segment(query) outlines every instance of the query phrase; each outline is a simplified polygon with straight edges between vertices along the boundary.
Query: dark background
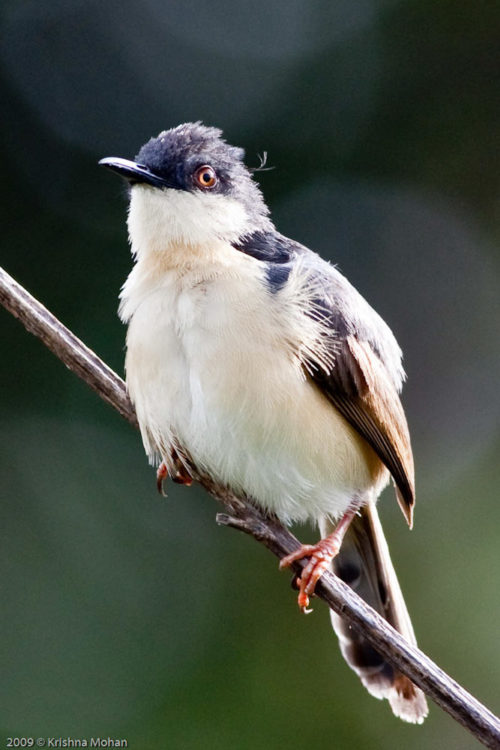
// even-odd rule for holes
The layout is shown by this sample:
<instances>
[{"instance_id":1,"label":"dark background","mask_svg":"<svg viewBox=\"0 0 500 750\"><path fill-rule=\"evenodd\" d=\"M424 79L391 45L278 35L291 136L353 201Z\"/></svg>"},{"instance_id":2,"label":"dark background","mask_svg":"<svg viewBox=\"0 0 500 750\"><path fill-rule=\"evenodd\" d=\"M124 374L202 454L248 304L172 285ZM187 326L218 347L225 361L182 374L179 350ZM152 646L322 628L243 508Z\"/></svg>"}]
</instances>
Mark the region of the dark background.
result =
<instances>
[{"instance_id":1,"label":"dark background","mask_svg":"<svg viewBox=\"0 0 500 750\"><path fill-rule=\"evenodd\" d=\"M222 128L230 142L245 147L251 167L265 149L275 170L259 176L278 228L333 260L392 326L403 348L409 378L404 394L416 457L418 497L415 530L410 534L389 490L379 508L422 649L498 713L500 680L498 553L500 316L498 150L500 9L497 3L459 0L348 0L267 2L161 2L157 0L4 1L0 12L2 265L121 374L125 330L116 317L117 294L131 266L125 226L126 204L118 181L95 164L102 155L133 157L145 139L181 122L196 119ZM342 661L323 604L305 619L275 559L250 539L215 525L216 503L199 490L170 487L168 500L159 498L137 434L6 313L1 312L1 533L0 731L6 736L124 736L138 750L217 748L435 748L442 745L461 750L478 744L435 706L423 727L410 727L393 718L387 705L370 698ZM310 530L298 528L301 538L314 538Z\"/></svg>"}]
</instances>

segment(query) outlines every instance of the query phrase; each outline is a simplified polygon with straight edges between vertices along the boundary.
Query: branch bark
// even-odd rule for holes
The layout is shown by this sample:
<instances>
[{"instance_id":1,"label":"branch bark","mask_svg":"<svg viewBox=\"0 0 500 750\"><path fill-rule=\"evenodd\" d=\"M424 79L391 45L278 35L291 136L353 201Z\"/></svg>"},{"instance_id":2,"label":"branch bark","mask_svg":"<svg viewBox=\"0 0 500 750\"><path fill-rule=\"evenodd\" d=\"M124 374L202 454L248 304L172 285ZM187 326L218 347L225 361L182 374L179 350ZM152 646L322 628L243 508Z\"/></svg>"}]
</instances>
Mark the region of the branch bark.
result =
<instances>
[{"instance_id":1,"label":"branch bark","mask_svg":"<svg viewBox=\"0 0 500 750\"><path fill-rule=\"evenodd\" d=\"M320 579L315 594L364 634L373 646L424 691L428 696L475 736L484 746L498 750L500 746L500 719L450 677L420 650L407 643L392 627L336 576L328 572ZM52 351L71 370L82 379L134 426L138 427L134 409L127 395L125 383L102 360L8 274L0 267L0 302ZM244 497L237 497L226 488L217 485L207 476L199 475L195 478L212 496L224 506L225 512L217 514L217 523L240 530L252 536L280 559L300 546L298 540L274 518L268 516ZM300 559L293 566L296 573L300 573L306 563Z\"/></svg>"}]
</instances>

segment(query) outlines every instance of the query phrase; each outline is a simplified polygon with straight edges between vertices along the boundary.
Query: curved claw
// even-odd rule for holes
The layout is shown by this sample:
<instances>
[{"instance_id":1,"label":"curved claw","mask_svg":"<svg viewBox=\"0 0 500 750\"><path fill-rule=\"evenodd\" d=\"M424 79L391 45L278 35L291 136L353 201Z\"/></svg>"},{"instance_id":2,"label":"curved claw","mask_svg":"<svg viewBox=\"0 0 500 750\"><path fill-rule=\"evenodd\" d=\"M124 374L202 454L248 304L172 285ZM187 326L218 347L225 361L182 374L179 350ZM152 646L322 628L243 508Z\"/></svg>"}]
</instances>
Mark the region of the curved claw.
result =
<instances>
[{"instance_id":1,"label":"curved claw","mask_svg":"<svg viewBox=\"0 0 500 750\"><path fill-rule=\"evenodd\" d=\"M156 476L156 484L159 494L165 497L167 496L163 488L163 483L166 478L168 478L168 471L165 462L162 462L158 468Z\"/></svg>"},{"instance_id":2,"label":"curved claw","mask_svg":"<svg viewBox=\"0 0 500 750\"><path fill-rule=\"evenodd\" d=\"M308 594L302 589L302 580L298 579L299 586L298 605L302 612L302 613L306 615L312 613L313 609L308 607L310 602Z\"/></svg>"}]
</instances>

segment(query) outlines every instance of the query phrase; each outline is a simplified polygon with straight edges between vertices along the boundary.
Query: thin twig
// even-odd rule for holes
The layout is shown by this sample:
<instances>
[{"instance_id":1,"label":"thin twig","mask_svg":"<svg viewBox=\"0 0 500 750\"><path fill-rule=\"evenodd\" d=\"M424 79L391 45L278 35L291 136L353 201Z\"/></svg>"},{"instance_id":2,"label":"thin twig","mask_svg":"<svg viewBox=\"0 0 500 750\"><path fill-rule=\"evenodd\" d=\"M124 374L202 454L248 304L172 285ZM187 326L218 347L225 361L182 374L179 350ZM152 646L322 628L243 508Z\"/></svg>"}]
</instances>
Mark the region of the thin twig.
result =
<instances>
[{"instance_id":1,"label":"thin twig","mask_svg":"<svg viewBox=\"0 0 500 750\"><path fill-rule=\"evenodd\" d=\"M27 330L36 336L71 370L85 382L134 426L138 427L135 411L127 395L124 381L23 287L14 280L4 269L0 267L0 303L24 324Z\"/></svg>"},{"instance_id":2,"label":"thin twig","mask_svg":"<svg viewBox=\"0 0 500 750\"><path fill-rule=\"evenodd\" d=\"M500 720L444 672L419 649L410 645L380 616L335 575L326 572L316 587L316 594L364 635L377 650L415 683L432 699L468 730L485 746L496 750L500 749ZM0 302L32 333L37 336L72 370L133 425L137 427L137 421L133 407L127 395L124 382L52 314L0 267ZM298 540L274 518L269 517L245 498L237 497L226 488L216 485L206 476L199 475L195 478L213 497L223 504L226 512L217 514L217 523L236 528L250 535L263 544L280 559L300 546ZM294 563L294 571L300 573L306 563L301 560Z\"/></svg>"}]
</instances>

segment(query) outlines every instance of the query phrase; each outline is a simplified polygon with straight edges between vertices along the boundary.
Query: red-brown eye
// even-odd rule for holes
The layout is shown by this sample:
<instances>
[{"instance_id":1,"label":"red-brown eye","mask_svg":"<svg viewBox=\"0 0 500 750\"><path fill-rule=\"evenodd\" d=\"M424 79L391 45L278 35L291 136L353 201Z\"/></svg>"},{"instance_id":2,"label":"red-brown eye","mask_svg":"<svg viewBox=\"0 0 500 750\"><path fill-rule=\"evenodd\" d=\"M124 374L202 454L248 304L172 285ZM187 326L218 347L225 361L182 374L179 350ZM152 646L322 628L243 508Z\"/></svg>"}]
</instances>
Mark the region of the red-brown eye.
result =
<instances>
[{"instance_id":1,"label":"red-brown eye","mask_svg":"<svg viewBox=\"0 0 500 750\"><path fill-rule=\"evenodd\" d=\"M215 171L210 165L204 165L199 167L194 174L194 180L197 186L206 189L212 188L216 185L217 181L217 176Z\"/></svg>"}]
</instances>

